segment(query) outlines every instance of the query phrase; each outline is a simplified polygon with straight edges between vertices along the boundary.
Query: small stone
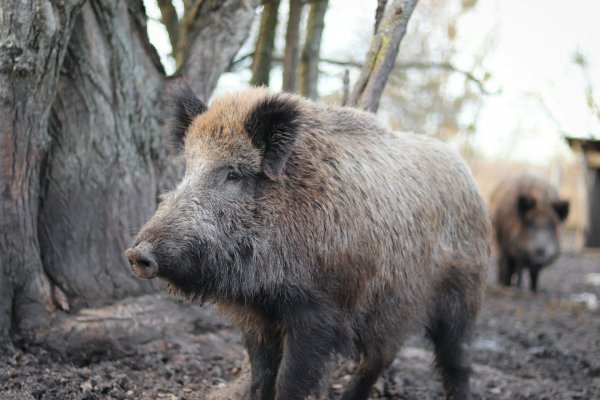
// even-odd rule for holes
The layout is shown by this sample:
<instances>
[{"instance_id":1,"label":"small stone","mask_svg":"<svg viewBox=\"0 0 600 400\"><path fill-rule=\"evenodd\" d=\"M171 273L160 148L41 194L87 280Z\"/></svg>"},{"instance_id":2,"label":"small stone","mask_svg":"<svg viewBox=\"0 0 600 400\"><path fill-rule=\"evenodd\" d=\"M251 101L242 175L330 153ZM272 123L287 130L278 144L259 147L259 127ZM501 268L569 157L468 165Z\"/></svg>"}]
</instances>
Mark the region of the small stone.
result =
<instances>
[{"instance_id":1,"label":"small stone","mask_svg":"<svg viewBox=\"0 0 600 400\"><path fill-rule=\"evenodd\" d=\"M80 385L82 391L91 391L92 389L92 384L89 380L84 382Z\"/></svg>"}]
</instances>

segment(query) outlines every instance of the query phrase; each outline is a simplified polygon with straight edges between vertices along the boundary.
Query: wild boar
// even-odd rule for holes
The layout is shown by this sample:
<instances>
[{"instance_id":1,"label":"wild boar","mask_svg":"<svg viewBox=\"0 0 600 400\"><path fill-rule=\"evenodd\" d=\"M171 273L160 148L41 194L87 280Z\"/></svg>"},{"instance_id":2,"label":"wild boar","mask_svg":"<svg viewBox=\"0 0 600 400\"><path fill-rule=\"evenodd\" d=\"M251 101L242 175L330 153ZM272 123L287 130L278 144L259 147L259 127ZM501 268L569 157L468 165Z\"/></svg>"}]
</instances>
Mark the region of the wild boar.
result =
<instances>
[{"instance_id":1,"label":"wild boar","mask_svg":"<svg viewBox=\"0 0 600 400\"><path fill-rule=\"evenodd\" d=\"M469 366L463 347L479 310L489 257L490 227L486 206L465 163L440 141L421 135L391 132L381 127L374 116L356 109L323 106L292 94L277 94L258 87L217 98L209 108L183 83L172 91L171 135L175 147L184 151L186 174L177 189L165 195L154 216L144 225L126 255L135 274L143 278L161 277L176 291L193 298L213 302L240 327L251 362L251 399L303 400L317 388L328 362L335 353L359 358L357 370L341 399L366 399L373 383L394 358L403 337L423 329L434 345L436 360L448 396L460 399L469 397Z\"/></svg>"},{"instance_id":2,"label":"wild boar","mask_svg":"<svg viewBox=\"0 0 600 400\"><path fill-rule=\"evenodd\" d=\"M517 286L521 286L523 269L528 269L530 277L530 288L533 292L537 291L539 271L550 264L560 255L559 225L567 218L569 211L569 201L559 199L557 189L544 179L536 175L528 173L506 180L497 188L492 197L492 202L495 206L492 217L495 237L498 253L498 280L501 285L510 286L515 274L517 278Z\"/></svg>"}]
</instances>

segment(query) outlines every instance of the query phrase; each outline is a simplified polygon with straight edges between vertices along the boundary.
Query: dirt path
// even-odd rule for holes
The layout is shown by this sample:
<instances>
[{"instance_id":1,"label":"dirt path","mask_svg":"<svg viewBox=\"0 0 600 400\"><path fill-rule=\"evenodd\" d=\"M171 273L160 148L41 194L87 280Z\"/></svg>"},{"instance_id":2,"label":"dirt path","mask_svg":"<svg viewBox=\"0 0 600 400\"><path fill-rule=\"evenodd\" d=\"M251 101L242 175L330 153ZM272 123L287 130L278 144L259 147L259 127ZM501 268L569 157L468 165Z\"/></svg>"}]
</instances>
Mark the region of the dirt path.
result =
<instances>
[{"instance_id":1,"label":"dirt path","mask_svg":"<svg viewBox=\"0 0 600 400\"><path fill-rule=\"evenodd\" d=\"M239 335L207 307L192 305L161 295L127 300L105 309L83 311L75 318L66 319L53 333L62 339L49 345L65 349L61 354L33 346L24 346L12 356L0 356L0 399L205 399L209 390L221 387L240 374L244 355ZM472 386L476 398L499 399L542 398L600 399L600 310L598 302L600 298L600 253L581 255L565 255L551 268L542 272L540 280L541 291L536 296L514 288L504 289L493 284L493 271L471 350L474 370ZM414 338L408 341L390 368L378 382L372 393L372 399L430 399L443 397L439 377L430 369L431 357L428 345L422 339ZM332 372L332 377L321 397L334 399L349 377L351 363L344 363Z\"/></svg>"}]
</instances>

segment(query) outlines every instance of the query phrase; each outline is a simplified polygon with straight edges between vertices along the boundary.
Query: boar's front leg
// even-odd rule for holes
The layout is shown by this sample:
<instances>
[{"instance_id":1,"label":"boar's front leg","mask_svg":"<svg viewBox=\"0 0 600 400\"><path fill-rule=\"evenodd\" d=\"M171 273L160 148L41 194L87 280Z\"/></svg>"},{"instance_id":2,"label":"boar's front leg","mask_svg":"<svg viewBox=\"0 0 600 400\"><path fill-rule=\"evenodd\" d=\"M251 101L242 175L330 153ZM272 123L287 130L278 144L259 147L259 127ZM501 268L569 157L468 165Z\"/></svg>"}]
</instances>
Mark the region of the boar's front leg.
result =
<instances>
[{"instance_id":1,"label":"boar's front leg","mask_svg":"<svg viewBox=\"0 0 600 400\"><path fill-rule=\"evenodd\" d=\"M305 399L318 385L328 361L333 354L346 351L349 341L349 330L344 323L340 312L326 302L313 298L312 303L295 304L283 311L286 334L284 340L284 352L277 378L277 400L298 400Z\"/></svg>"},{"instance_id":2,"label":"boar's front leg","mask_svg":"<svg viewBox=\"0 0 600 400\"><path fill-rule=\"evenodd\" d=\"M532 266L529 268L530 278L530 289L533 293L537 291L537 286L538 276L540 268L536 266Z\"/></svg>"},{"instance_id":3,"label":"boar's front leg","mask_svg":"<svg viewBox=\"0 0 600 400\"><path fill-rule=\"evenodd\" d=\"M510 286L514 272L515 267L514 262L509 256L505 254L501 254L498 261L498 279L499 283L505 286Z\"/></svg>"},{"instance_id":4,"label":"boar's front leg","mask_svg":"<svg viewBox=\"0 0 600 400\"><path fill-rule=\"evenodd\" d=\"M249 355L251 367L251 394L250 398L253 400L273 400L275 397L275 386L278 368L281 361L282 351L282 339L281 330L275 324L264 321L259 321L253 332L244 334L244 342Z\"/></svg>"},{"instance_id":5,"label":"boar's front leg","mask_svg":"<svg viewBox=\"0 0 600 400\"><path fill-rule=\"evenodd\" d=\"M520 267L517 270L517 287L520 288L522 287L522 273L523 269L524 268Z\"/></svg>"}]
</instances>

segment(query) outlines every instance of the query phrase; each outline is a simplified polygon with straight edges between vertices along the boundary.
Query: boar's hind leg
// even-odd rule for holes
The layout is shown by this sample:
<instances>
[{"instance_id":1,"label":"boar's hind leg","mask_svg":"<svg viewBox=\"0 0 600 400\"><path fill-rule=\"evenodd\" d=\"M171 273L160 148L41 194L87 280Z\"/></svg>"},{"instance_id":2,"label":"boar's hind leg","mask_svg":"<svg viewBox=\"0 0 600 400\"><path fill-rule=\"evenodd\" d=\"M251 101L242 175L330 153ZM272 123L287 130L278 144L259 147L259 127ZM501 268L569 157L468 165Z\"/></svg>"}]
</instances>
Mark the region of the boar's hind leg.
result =
<instances>
[{"instance_id":1,"label":"boar's hind leg","mask_svg":"<svg viewBox=\"0 0 600 400\"><path fill-rule=\"evenodd\" d=\"M277 392L276 400L298 400L305 399L318 385L327 363L333 354L346 351L349 343L349 334L341 315L336 309L325 302L316 299L310 304L295 304L285 310L284 319L285 328L284 349L282 361L278 372L276 388Z\"/></svg>"},{"instance_id":2,"label":"boar's hind leg","mask_svg":"<svg viewBox=\"0 0 600 400\"><path fill-rule=\"evenodd\" d=\"M281 359L282 349L282 342L280 330L275 326L271 324L265 324L261 332L255 332L251 335L245 333L244 338L245 345L248 352L251 366L251 400L273 400L275 397L275 386L277 373Z\"/></svg>"},{"instance_id":3,"label":"boar's hind leg","mask_svg":"<svg viewBox=\"0 0 600 400\"><path fill-rule=\"evenodd\" d=\"M430 314L430 320L427 330L427 335L434 344L435 364L442 376L444 389L448 399L470 399L469 377L471 371L464 347L473 324L474 316L473 302L465 297L473 294L473 282L469 282L463 274L457 274L446 279L436 295L433 308Z\"/></svg>"},{"instance_id":4,"label":"boar's hind leg","mask_svg":"<svg viewBox=\"0 0 600 400\"><path fill-rule=\"evenodd\" d=\"M376 381L383 370L387 368L394 359L397 349L383 352L379 349L361 349L360 362L348 387L344 392L340 400L364 400L368 399L369 393L371 388Z\"/></svg>"}]
</instances>

